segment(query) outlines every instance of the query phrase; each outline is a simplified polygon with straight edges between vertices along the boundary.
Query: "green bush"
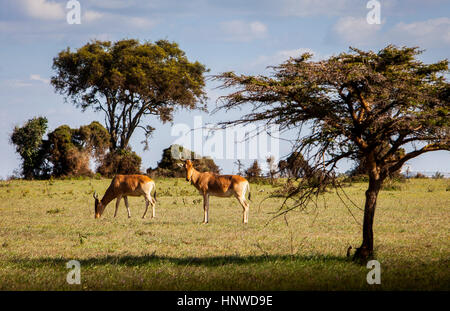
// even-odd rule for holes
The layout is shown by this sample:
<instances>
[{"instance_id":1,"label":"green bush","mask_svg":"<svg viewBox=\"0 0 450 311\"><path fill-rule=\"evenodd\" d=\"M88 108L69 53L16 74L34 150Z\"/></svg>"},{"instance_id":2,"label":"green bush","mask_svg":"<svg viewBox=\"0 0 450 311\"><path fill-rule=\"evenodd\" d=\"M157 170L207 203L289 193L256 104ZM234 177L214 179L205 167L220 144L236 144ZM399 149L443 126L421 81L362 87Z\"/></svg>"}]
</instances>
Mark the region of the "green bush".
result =
<instances>
[{"instance_id":1,"label":"green bush","mask_svg":"<svg viewBox=\"0 0 450 311\"><path fill-rule=\"evenodd\" d=\"M117 174L140 174L141 172L140 168L141 164L141 159L135 152L130 149L120 149L113 152L109 152L102 160L100 165L97 170L97 172L104 176L108 177L112 177Z\"/></svg>"},{"instance_id":2,"label":"green bush","mask_svg":"<svg viewBox=\"0 0 450 311\"><path fill-rule=\"evenodd\" d=\"M47 129L48 120L44 117L35 117L27 121L23 127L16 126L10 136L10 140L13 145L15 145L16 151L22 158L22 168L21 175L27 179L39 178L46 174L45 167L44 153L42 152L43 136Z\"/></svg>"},{"instance_id":3,"label":"green bush","mask_svg":"<svg viewBox=\"0 0 450 311\"><path fill-rule=\"evenodd\" d=\"M213 159L206 157L202 157L187 149L182 146L174 144L163 150L162 157L158 164L157 168L153 169L147 169L147 173L151 178L158 177L175 177L184 178L186 173L184 168L180 167L179 164L182 163L182 160L191 159L193 162L195 169L201 172L207 172L220 173L220 169L215 163Z\"/></svg>"},{"instance_id":4,"label":"green bush","mask_svg":"<svg viewBox=\"0 0 450 311\"><path fill-rule=\"evenodd\" d=\"M369 178L367 174L359 174L357 175L349 176L344 179L343 182L352 183L359 183L368 182L369 180Z\"/></svg>"},{"instance_id":5,"label":"green bush","mask_svg":"<svg viewBox=\"0 0 450 311\"><path fill-rule=\"evenodd\" d=\"M383 184L381 190L386 191L400 191L404 190L403 186L399 184L399 180L393 179L386 179L386 180Z\"/></svg>"}]
</instances>

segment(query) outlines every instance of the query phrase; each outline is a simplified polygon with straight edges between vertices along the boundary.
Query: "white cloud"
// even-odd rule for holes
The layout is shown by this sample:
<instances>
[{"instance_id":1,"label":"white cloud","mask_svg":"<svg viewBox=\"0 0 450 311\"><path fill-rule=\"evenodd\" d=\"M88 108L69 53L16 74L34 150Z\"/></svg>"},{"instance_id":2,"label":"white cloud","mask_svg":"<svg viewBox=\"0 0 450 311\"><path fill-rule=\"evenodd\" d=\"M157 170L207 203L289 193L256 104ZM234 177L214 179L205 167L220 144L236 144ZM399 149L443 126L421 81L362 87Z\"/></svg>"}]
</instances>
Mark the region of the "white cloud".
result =
<instances>
[{"instance_id":1,"label":"white cloud","mask_svg":"<svg viewBox=\"0 0 450 311\"><path fill-rule=\"evenodd\" d=\"M157 24L157 20L147 18L143 17L121 15L119 14L105 13L101 13L97 11L92 10L88 10L83 14L81 22L83 23L85 22L90 23L97 22L101 20L102 25L106 24L117 25L127 26L135 28L151 28Z\"/></svg>"},{"instance_id":2,"label":"white cloud","mask_svg":"<svg viewBox=\"0 0 450 311\"><path fill-rule=\"evenodd\" d=\"M125 1L121 0L89 0L87 1L86 1L89 5L94 6L101 9L112 10L116 10L123 9L131 7L135 7L139 5L136 1L132 0Z\"/></svg>"},{"instance_id":3,"label":"white cloud","mask_svg":"<svg viewBox=\"0 0 450 311\"><path fill-rule=\"evenodd\" d=\"M319 1L311 0L283 0L280 5L282 14L292 16L300 16L323 15L338 15L350 9L355 9L355 4L359 1L351 0L323 0Z\"/></svg>"},{"instance_id":4,"label":"white cloud","mask_svg":"<svg viewBox=\"0 0 450 311\"><path fill-rule=\"evenodd\" d=\"M337 21L329 35L331 40L339 41L351 45L367 45L374 46L385 45L391 43L398 45L420 46L421 48L438 47L446 46L450 45L450 18L444 17L408 23L400 22L388 29L383 24L383 20L381 25L368 24L365 18L347 17L343 17Z\"/></svg>"},{"instance_id":5,"label":"white cloud","mask_svg":"<svg viewBox=\"0 0 450 311\"><path fill-rule=\"evenodd\" d=\"M62 3L57 3L52 1L42 0L21 0L21 4L22 8L27 15L34 18L38 19L47 20L60 20L65 18L65 11Z\"/></svg>"},{"instance_id":6,"label":"white cloud","mask_svg":"<svg viewBox=\"0 0 450 311\"><path fill-rule=\"evenodd\" d=\"M87 11L83 13L81 20L82 24L84 22L88 22L88 23L99 20L100 19L104 16L103 14L96 11L91 10L87 10Z\"/></svg>"},{"instance_id":7,"label":"white cloud","mask_svg":"<svg viewBox=\"0 0 450 311\"><path fill-rule=\"evenodd\" d=\"M377 38L378 31L381 29L381 25L375 24L369 24L365 17L361 18L354 17L348 16L339 19L333 27L332 31L334 36L339 40L349 44L362 44L373 43Z\"/></svg>"},{"instance_id":8,"label":"white cloud","mask_svg":"<svg viewBox=\"0 0 450 311\"><path fill-rule=\"evenodd\" d=\"M97 33L89 36L90 41L91 40L108 41L114 41L114 37L110 34L106 33Z\"/></svg>"},{"instance_id":9,"label":"white cloud","mask_svg":"<svg viewBox=\"0 0 450 311\"><path fill-rule=\"evenodd\" d=\"M267 26L259 21L247 22L239 20L234 20L232 21L224 22L220 24L220 29L224 32L226 36L226 40L233 41L251 41L255 39L260 39L265 37L267 33Z\"/></svg>"},{"instance_id":10,"label":"white cloud","mask_svg":"<svg viewBox=\"0 0 450 311\"><path fill-rule=\"evenodd\" d=\"M4 89L6 90L11 87L11 88L15 88L28 87L32 85L32 84L26 81L18 79L6 79L8 80L3 80L0 86L0 89Z\"/></svg>"},{"instance_id":11,"label":"white cloud","mask_svg":"<svg viewBox=\"0 0 450 311\"><path fill-rule=\"evenodd\" d=\"M146 18L138 17L133 17L129 18L125 18L126 21L130 26L138 28L148 28L152 27L158 23L154 20L151 20Z\"/></svg>"},{"instance_id":12,"label":"white cloud","mask_svg":"<svg viewBox=\"0 0 450 311\"><path fill-rule=\"evenodd\" d=\"M29 78L31 79L29 80L37 81L47 84L49 84L51 80L43 78L38 74L31 74Z\"/></svg>"},{"instance_id":13,"label":"white cloud","mask_svg":"<svg viewBox=\"0 0 450 311\"><path fill-rule=\"evenodd\" d=\"M443 44L447 45L450 44L450 18L442 17L443 18L430 19L425 21L421 21L410 23L405 23L401 22L395 25L388 33L388 37L396 42L402 42L403 44L420 45L431 46L438 45L442 46Z\"/></svg>"},{"instance_id":14,"label":"white cloud","mask_svg":"<svg viewBox=\"0 0 450 311\"><path fill-rule=\"evenodd\" d=\"M280 0L275 2L278 9L281 15L292 16L298 16L302 17L309 16L337 16L350 15L354 16L367 14L369 11L366 7L368 0L360 1L362 0L291 0ZM398 14L404 6L408 7L408 5L396 0L379 0L381 3L382 14L389 12L391 15L393 11Z\"/></svg>"}]
</instances>

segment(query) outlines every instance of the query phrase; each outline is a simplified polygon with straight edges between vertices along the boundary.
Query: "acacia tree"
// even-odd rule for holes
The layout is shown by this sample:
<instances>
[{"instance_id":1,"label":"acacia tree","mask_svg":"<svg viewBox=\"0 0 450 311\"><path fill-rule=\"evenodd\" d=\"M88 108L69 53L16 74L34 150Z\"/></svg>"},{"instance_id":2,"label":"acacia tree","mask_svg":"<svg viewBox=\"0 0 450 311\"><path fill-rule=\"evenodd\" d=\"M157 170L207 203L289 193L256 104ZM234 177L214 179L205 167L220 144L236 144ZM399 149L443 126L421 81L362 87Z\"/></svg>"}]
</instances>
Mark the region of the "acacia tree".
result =
<instances>
[{"instance_id":1,"label":"acacia tree","mask_svg":"<svg viewBox=\"0 0 450 311\"><path fill-rule=\"evenodd\" d=\"M265 122L269 124L279 124L281 129L299 128L299 133L295 140L297 146L294 151L305 154L316 170L320 168L327 175L321 175L320 183L308 183L317 189L327 183L335 183L335 169L341 159L352 159L364 164L369 180L364 209L363 232L363 242L355 252L354 259L366 259L373 256L373 223L378 194L384 180L391 174L399 170L405 162L427 152L439 150L450 150L449 135L450 120L449 111L450 87L444 76L448 71L448 59L431 64L425 64L416 58L422 52L418 48L398 47L390 45L376 53L371 51L366 52L353 48L348 52L319 61L312 61L309 53L272 68L274 72L272 77L237 75L230 71L215 77L223 82L222 87L236 89L233 93L223 97L219 109L231 109L247 104L253 105L252 111L239 120L223 122L223 126L256 122ZM298 198L295 207L304 206L317 191L307 191L303 183L288 196ZM302 126L310 128L306 133L301 131Z\"/></svg>"},{"instance_id":2,"label":"acacia tree","mask_svg":"<svg viewBox=\"0 0 450 311\"><path fill-rule=\"evenodd\" d=\"M102 111L105 115L105 124L111 138L110 151L125 150L128 146L130 139L137 128L144 129L147 141L154 128L143 123L146 116L156 116L163 122L172 121L174 111L178 106L190 109L200 108L204 109L205 94L204 89L205 83L203 75L206 71L206 67L198 62L190 62L183 51L175 43L164 40L141 43L137 40L122 40L114 43L107 41L93 41L73 52L69 48L60 52L53 62L53 68L56 72L51 81L57 92L67 96L70 101L84 111L88 108L92 108L96 111Z\"/></svg>"}]
</instances>

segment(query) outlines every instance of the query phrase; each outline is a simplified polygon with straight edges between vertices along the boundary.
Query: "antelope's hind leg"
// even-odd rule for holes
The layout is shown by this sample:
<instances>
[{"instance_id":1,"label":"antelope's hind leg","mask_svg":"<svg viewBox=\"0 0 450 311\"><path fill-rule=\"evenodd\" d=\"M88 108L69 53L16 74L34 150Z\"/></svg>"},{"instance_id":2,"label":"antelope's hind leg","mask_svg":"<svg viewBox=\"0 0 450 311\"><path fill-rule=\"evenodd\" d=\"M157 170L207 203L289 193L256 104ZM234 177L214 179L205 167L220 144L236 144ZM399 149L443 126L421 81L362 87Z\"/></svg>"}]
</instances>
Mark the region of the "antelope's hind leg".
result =
<instances>
[{"instance_id":1,"label":"antelope's hind leg","mask_svg":"<svg viewBox=\"0 0 450 311\"><path fill-rule=\"evenodd\" d=\"M152 217L150 218L154 218L155 216L155 203L153 199L150 195L146 193L145 196L146 206L145 211L142 217L144 219L147 212L149 205L150 203L152 207Z\"/></svg>"},{"instance_id":2,"label":"antelope's hind leg","mask_svg":"<svg viewBox=\"0 0 450 311\"><path fill-rule=\"evenodd\" d=\"M246 224L248 223L249 209L249 204L250 203L246 202L244 195L240 196L236 196L237 199L243 208L243 223Z\"/></svg>"},{"instance_id":3,"label":"antelope's hind leg","mask_svg":"<svg viewBox=\"0 0 450 311\"><path fill-rule=\"evenodd\" d=\"M152 217L153 219L156 215L155 214L155 207L156 203L154 199L152 197L150 203L152 207Z\"/></svg>"},{"instance_id":4,"label":"antelope's hind leg","mask_svg":"<svg viewBox=\"0 0 450 311\"><path fill-rule=\"evenodd\" d=\"M145 197L145 202L146 204L144 213L142 217L144 219L148 209L149 203L150 203L148 199L146 198Z\"/></svg>"}]
</instances>

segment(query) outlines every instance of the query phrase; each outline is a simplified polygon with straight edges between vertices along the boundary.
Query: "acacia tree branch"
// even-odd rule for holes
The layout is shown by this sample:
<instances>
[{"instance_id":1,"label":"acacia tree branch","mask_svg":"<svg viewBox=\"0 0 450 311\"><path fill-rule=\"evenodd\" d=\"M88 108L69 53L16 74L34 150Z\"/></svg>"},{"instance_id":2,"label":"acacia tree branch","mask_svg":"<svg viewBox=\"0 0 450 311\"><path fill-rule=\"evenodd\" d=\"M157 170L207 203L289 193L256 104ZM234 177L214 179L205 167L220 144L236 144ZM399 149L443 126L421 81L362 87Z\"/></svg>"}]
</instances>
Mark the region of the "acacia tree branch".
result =
<instances>
[{"instance_id":1,"label":"acacia tree branch","mask_svg":"<svg viewBox=\"0 0 450 311\"><path fill-rule=\"evenodd\" d=\"M432 143L433 144L429 144L418 150L413 151L409 153L408 153L402 157L393 165L389 167L389 172L392 173L398 170L402 167L404 163L411 159L416 157L424 153L432 151L445 150L450 150L450 146L448 144L444 144Z\"/></svg>"}]
</instances>

